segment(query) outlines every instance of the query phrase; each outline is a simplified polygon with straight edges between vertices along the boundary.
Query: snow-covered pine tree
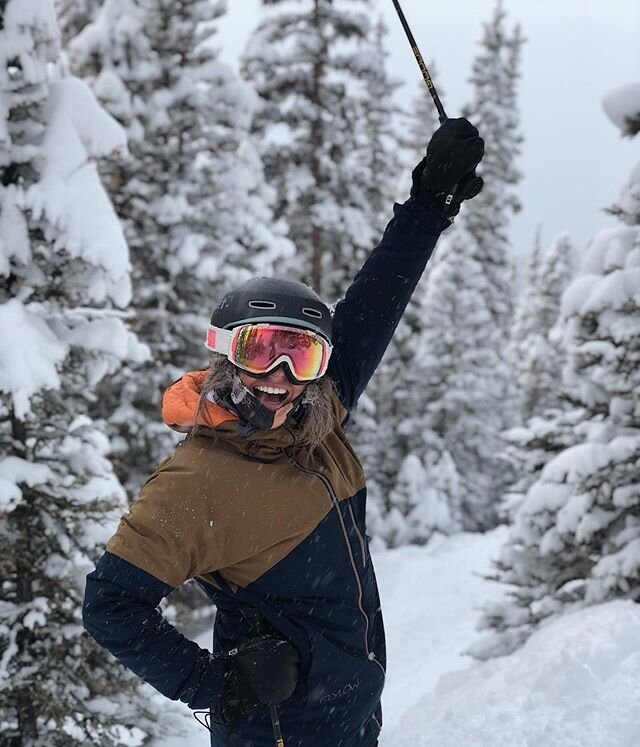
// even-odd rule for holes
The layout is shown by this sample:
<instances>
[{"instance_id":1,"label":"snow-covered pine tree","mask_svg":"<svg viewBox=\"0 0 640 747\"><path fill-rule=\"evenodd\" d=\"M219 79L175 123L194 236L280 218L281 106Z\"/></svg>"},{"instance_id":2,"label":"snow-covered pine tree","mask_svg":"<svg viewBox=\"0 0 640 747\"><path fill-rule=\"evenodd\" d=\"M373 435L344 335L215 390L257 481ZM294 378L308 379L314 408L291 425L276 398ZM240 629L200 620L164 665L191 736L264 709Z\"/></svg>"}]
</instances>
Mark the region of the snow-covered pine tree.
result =
<instances>
[{"instance_id":1,"label":"snow-covered pine tree","mask_svg":"<svg viewBox=\"0 0 640 747\"><path fill-rule=\"evenodd\" d=\"M542 621L573 607L623 596L640 602L640 169L637 165L615 208L624 225L600 231L592 240L577 277L562 296L562 346L568 358L562 379L573 407L547 420L547 438L557 443L566 437L574 441L548 462L516 512L510 534L498 560L497 578L512 586L506 601L485 607L482 625L492 631L472 652L481 657L506 654L521 644ZM634 123L640 120L640 85L618 90L605 99L605 107L612 120L627 134L638 133Z\"/></svg>"},{"instance_id":2,"label":"snow-covered pine tree","mask_svg":"<svg viewBox=\"0 0 640 747\"><path fill-rule=\"evenodd\" d=\"M526 284L518 299L511 335L511 355L519 391L521 419L526 422L535 414L542 415L548 408L560 406L561 400L560 386L561 370L564 362L552 332L559 316L561 296L570 280L574 265L573 248L568 234L564 231L554 238L546 252L542 252L538 236L528 263Z\"/></svg>"},{"instance_id":3,"label":"snow-covered pine tree","mask_svg":"<svg viewBox=\"0 0 640 747\"><path fill-rule=\"evenodd\" d=\"M258 97L218 60L214 42L215 22L225 10L225 2L189 0L177 4L168 0L106 0L95 19L69 44L73 70L89 79L100 101L128 129L130 160L110 170L108 183L132 251L134 292L131 323L140 338L150 345L153 362L144 368L127 368L114 382L112 396L104 399L107 407L119 402L111 421L119 431L117 467L131 496L155 464L172 448L173 436L159 419L158 408L163 389L186 370L207 364L201 343L209 313L225 291L254 275L269 275L282 258L294 254L282 223L274 219L271 206L276 194L265 182L261 162L249 132Z\"/></svg>"},{"instance_id":4,"label":"snow-covered pine tree","mask_svg":"<svg viewBox=\"0 0 640 747\"><path fill-rule=\"evenodd\" d=\"M374 221L374 229L381 234L390 218L393 202L405 196L398 191L402 165L398 157L402 142L398 134L395 118L394 95L400 84L389 77L386 67L388 56L386 41L388 34L388 29L382 17L370 29L369 50L365 57L376 62L365 66L364 75L365 93L362 101L364 122L366 126L360 145L360 159L369 166L365 184L367 192L368 205ZM423 142L428 135L423 130L422 137Z\"/></svg>"},{"instance_id":5,"label":"snow-covered pine tree","mask_svg":"<svg viewBox=\"0 0 640 747\"><path fill-rule=\"evenodd\" d=\"M427 323L424 307L426 284L426 276L434 263L430 262L425 273L411 299L394 335L381 375L385 382L381 384L385 391L384 401L388 407L386 416L394 421L394 429L399 428L401 456L392 472L394 480L389 487L393 487L402 460L411 450L415 432L409 424L424 411L424 401L419 388L420 377L416 372L415 342L421 335ZM420 79L419 88L412 102L412 111L403 113L402 120L405 124L398 138L402 154L401 159L404 170L402 177L400 199L406 199L410 192L412 172L425 155L427 144L439 125L437 113L424 82ZM434 75L438 72L435 63L429 62L429 70ZM444 101L444 96L439 88L439 93Z\"/></svg>"},{"instance_id":6,"label":"snow-covered pine tree","mask_svg":"<svg viewBox=\"0 0 640 747\"><path fill-rule=\"evenodd\" d=\"M94 19L103 0L53 0L57 13L63 47L72 39L87 25Z\"/></svg>"},{"instance_id":7,"label":"snow-covered pine tree","mask_svg":"<svg viewBox=\"0 0 640 747\"><path fill-rule=\"evenodd\" d=\"M385 64L387 57L385 42L388 33L383 19L371 27L366 56L377 63L368 66L364 73L366 95L362 101L363 111L362 120L366 125L360 144L360 161L367 166L366 185L368 204L375 233L380 237L390 217L393 203L405 196L398 193L402 163L399 155L402 146L395 120L394 93L399 84L389 78ZM395 372L398 367L392 364L397 355L393 341L383 361L351 419L348 428L349 436L356 447L365 467L368 476L371 529L374 536L382 536L385 522L378 522L385 516L389 490L393 487L401 455L394 461L388 454L396 452L394 441L397 423L388 398L394 394L387 389L392 367ZM345 268L345 284L349 279L346 274L354 269L349 255ZM395 392L403 389L402 380L396 378L393 382ZM392 474L391 478L386 474L390 467Z\"/></svg>"},{"instance_id":8,"label":"snow-covered pine tree","mask_svg":"<svg viewBox=\"0 0 640 747\"><path fill-rule=\"evenodd\" d=\"M409 544L424 544L430 540L435 533L451 534L460 528L452 514L451 505L452 496L458 497L460 491L459 476L455 463L447 452L443 451L437 462L433 457L433 452L427 463L415 452L411 452L404 458L398 471L395 485L389 496L390 509L384 519L382 536L388 546L393 547Z\"/></svg>"},{"instance_id":9,"label":"snow-covered pine tree","mask_svg":"<svg viewBox=\"0 0 640 747\"><path fill-rule=\"evenodd\" d=\"M564 401L560 387L561 376L564 360L557 337L552 331L559 318L561 297L569 282L573 271L573 248L568 233L561 233L553 239L550 246L542 258L537 279L536 291L531 310L533 329L525 344L521 349L524 354L520 381L521 411L524 419L528 419L535 414L544 414L548 409L561 407Z\"/></svg>"},{"instance_id":10,"label":"snow-covered pine tree","mask_svg":"<svg viewBox=\"0 0 640 747\"><path fill-rule=\"evenodd\" d=\"M466 205L450 242L440 246L436 260L442 263L439 273L442 283L440 287L430 278L437 268L434 263L429 274L425 317L430 321L424 336L425 359L422 364L422 394L427 403L427 414L423 424L425 443L438 443L451 455L461 479L461 494L452 509L462 516L464 527L471 530L488 529L498 520L499 499L512 478L502 455L500 432L514 425L516 406L508 348L509 329L512 322L512 297L513 273L508 254L508 229L510 214L519 207L513 190L520 177L514 165L520 145L516 99L520 51L523 40L518 26L508 33L505 27L505 13L498 3L491 21L485 25L480 51L474 62L472 79L474 98L466 113L485 139L486 151L482 166L486 186L481 195ZM448 318L443 318L442 309L449 310Z\"/></svg>"},{"instance_id":11,"label":"snow-covered pine tree","mask_svg":"<svg viewBox=\"0 0 640 747\"><path fill-rule=\"evenodd\" d=\"M401 461L412 449L414 430L409 424L424 411L424 401L420 388L420 375L416 375L415 343L428 323L424 307L426 287L426 276L433 265L432 260L427 266L427 270L417 287L393 338L380 375L381 386L384 390L385 416L394 422L394 430L399 429L401 457L395 460L396 468L391 470L393 481L388 487L393 487ZM413 110L402 118L406 124L399 139L404 167L401 200L406 199L410 192L412 171L425 155L427 144L439 125L436 110L422 80L419 90L413 100ZM434 75L436 70L435 64L430 62L429 69Z\"/></svg>"},{"instance_id":12,"label":"snow-covered pine tree","mask_svg":"<svg viewBox=\"0 0 640 747\"><path fill-rule=\"evenodd\" d=\"M422 313L428 322L421 334L414 363L415 386L423 400L413 427L413 444L428 468L430 479L443 482L449 491L443 498L449 506L453 526L460 525L475 530L493 526L497 519L497 487L495 473L504 468L499 458L502 447L500 436L500 410L503 404L504 382L511 373L501 351L496 350L491 332L492 320L484 295L486 279L481 265L474 253L475 244L460 224L452 234L441 241L428 276ZM449 456L455 468L456 480L438 480L436 464L440 461L449 474L453 470Z\"/></svg>"},{"instance_id":13,"label":"snow-covered pine tree","mask_svg":"<svg viewBox=\"0 0 640 747\"><path fill-rule=\"evenodd\" d=\"M496 350L506 351L510 328L513 320L513 271L508 255L509 244L508 229L511 216L521 208L514 190L522 177L515 164L521 149L522 137L520 133L517 99L517 85L520 74L520 57L524 38L517 24L510 32L506 28L506 13L498 0L491 21L485 24L479 52L474 61L471 79L473 99L464 112L478 128L485 141L485 153L481 166L485 186L480 196L465 205L464 223L475 245L474 254L480 263L485 277L483 293L495 330Z\"/></svg>"},{"instance_id":14,"label":"snow-covered pine tree","mask_svg":"<svg viewBox=\"0 0 640 747\"><path fill-rule=\"evenodd\" d=\"M542 228L538 225L535 232L533 245L529 253L521 287L517 293L517 301L515 305L513 321L510 332L510 354L513 367L514 377L518 385L518 393L521 398L522 391L522 380L527 376L526 359L530 340L535 331L535 318L532 312L539 283L539 276L542 252L542 244L541 240ZM521 413L522 420L526 419Z\"/></svg>"},{"instance_id":15,"label":"snow-covered pine tree","mask_svg":"<svg viewBox=\"0 0 640 747\"><path fill-rule=\"evenodd\" d=\"M559 319L561 297L573 272L573 250L568 234L562 232L553 241L544 256L537 239L528 265L526 286L519 299L512 329L511 351L518 388L521 418L526 425L514 427L504 434L507 445L505 455L512 465L516 480L506 493L503 508L505 515L510 517L520 505L528 489L537 479L542 469L555 453L574 444L571 427L558 434L545 418L551 417L551 410L567 409L570 404L561 387L561 374L565 359L560 342L561 327L556 325Z\"/></svg>"},{"instance_id":16,"label":"snow-covered pine tree","mask_svg":"<svg viewBox=\"0 0 640 747\"><path fill-rule=\"evenodd\" d=\"M429 402L425 397L425 376L430 363L428 344L424 337L440 320L429 306L430 284L428 275L419 285L397 330L389 350L374 380L376 401L376 425L369 430L369 439L363 439L364 448L372 450L372 441L376 444L369 474L373 475L376 489L370 498L372 535L381 537L388 546L426 542L434 531L449 533L461 528L457 511L460 494L460 483L455 464L441 439L431 431L425 432L425 418ZM415 488L424 472L428 475L427 483L416 493ZM440 248L431 262L433 271L445 249ZM447 517L439 507L444 504L449 507ZM447 239L441 239L442 246L448 246ZM366 457L362 462L369 467ZM356 423L360 415L356 411Z\"/></svg>"},{"instance_id":17,"label":"snow-covered pine tree","mask_svg":"<svg viewBox=\"0 0 640 747\"><path fill-rule=\"evenodd\" d=\"M341 295L377 238L369 193L370 158L364 159L362 154L366 147L366 119L362 115L367 94L366 77L370 61L365 53L370 25L367 14L372 0L306 0L293 4L285 0L264 0L263 15L247 46L243 61L243 74L256 88L264 103L255 123L268 182L277 188L277 217L287 220L298 255L286 268L289 274L309 283L327 300L333 301Z\"/></svg>"},{"instance_id":18,"label":"snow-covered pine tree","mask_svg":"<svg viewBox=\"0 0 640 747\"><path fill-rule=\"evenodd\" d=\"M92 403L100 394L99 383L130 355L140 352L138 343L124 325L116 308L127 305L130 295L128 251L119 224L98 177L95 160L125 149L124 132L98 105L90 90L76 78L60 78L55 71L59 58L57 25L51 0L9 0L0 5L0 399L0 576L0 721L3 745L14 747L77 747L131 744L156 731L150 710L131 676L84 634L80 617L85 577L127 502L108 460L109 443L100 424L90 417Z\"/></svg>"},{"instance_id":19,"label":"snow-covered pine tree","mask_svg":"<svg viewBox=\"0 0 640 747\"><path fill-rule=\"evenodd\" d=\"M426 323L423 306L426 281L424 276L416 290L395 333L387 353L368 390L375 413L375 423L371 422L371 412L361 413L362 407L354 413L354 432L349 434L357 445L367 472L369 488L369 532L389 546L426 542L434 531L454 531L458 525L449 512L440 510L442 496L449 494L457 479L448 468L455 467L448 453L429 461L422 447L420 417L424 412L425 403L422 394L422 383L415 351L415 342L421 335ZM394 156L401 170L396 183L396 198L402 202L410 192L412 171L424 156L428 142L439 125L436 110L421 78L410 109L395 115L396 129ZM429 489L416 489L426 466L429 476ZM391 200L386 200L382 216L387 219ZM429 68L433 75L437 72L436 65L430 61ZM376 58L381 59L385 56L377 51Z\"/></svg>"},{"instance_id":20,"label":"snow-covered pine tree","mask_svg":"<svg viewBox=\"0 0 640 747\"><path fill-rule=\"evenodd\" d=\"M402 161L405 167L404 180L404 193L409 193L411 186L411 177L413 168L418 164L425 155L426 147L433 134L439 126L438 114L431 97L421 77L409 109L401 112L400 115L403 126L399 136L403 151ZM434 80L438 80L438 66L434 61L428 61L428 68ZM442 101L446 102L446 96L442 86L438 81L438 93Z\"/></svg>"}]
</instances>

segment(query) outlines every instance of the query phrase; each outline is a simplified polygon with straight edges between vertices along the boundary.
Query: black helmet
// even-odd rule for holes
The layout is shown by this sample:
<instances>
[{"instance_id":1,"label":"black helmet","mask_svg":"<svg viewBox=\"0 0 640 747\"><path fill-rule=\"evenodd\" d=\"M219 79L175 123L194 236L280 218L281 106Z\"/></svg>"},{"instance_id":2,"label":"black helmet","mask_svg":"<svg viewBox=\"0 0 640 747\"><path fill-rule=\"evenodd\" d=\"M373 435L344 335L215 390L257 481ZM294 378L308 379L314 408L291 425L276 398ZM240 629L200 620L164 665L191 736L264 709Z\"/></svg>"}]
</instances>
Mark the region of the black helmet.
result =
<instances>
[{"instance_id":1,"label":"black helmet","mask_svg":"<svg viewBox=\"0 0 640 747\"><path fill-rule=\"evenodd\" d=\"M331 343L332 321L329 309L314 291L301 282L272 278L259 277L251 279L225 295L211 316L211 325L221 328L229 329L243 324L255 322L274 323L289 325L317 332Z\"/></svg>"}]
</instances>

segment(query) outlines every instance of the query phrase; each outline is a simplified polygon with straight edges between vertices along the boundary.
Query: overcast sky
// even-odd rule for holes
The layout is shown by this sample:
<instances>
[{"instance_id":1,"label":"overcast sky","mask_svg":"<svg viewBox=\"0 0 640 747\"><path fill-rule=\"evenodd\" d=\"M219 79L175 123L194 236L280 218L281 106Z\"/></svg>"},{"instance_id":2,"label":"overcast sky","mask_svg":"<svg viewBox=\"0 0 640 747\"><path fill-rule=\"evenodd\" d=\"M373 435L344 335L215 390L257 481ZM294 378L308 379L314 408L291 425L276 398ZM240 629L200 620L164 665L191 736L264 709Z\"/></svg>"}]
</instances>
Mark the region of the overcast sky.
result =
<instances>
[{"instance_id":1,"label":"overcast sky","mask_svg":"<svg viewBox=\"0 0 640 747\"><path fill-rule=\"evenodd\" d=\"M601 101L604 93L627 83L640 81L640 0L504 0L508 23L520 23L527 41L523 52L520 106L525 143L519 165L525 176L519 190L524 209L513 221L512 239L516 253L529 251L537 223L541 224L544 243L563 230L568 230L580 249L598 229L615 222L601 211L615 199L634 164L640 160L638 140L623 140L603 112ZM436 87L441 82L448 116L457 116L471 93L467 82L483 23L491 17L495 0L400 0L424 58L437 61ZM388 69L392 76L407 82L401 97L412 98L421 78L412 54L390 0L377 0L378 10L383 13L390 31ZM260 13L260 0L228 0L229 11L221 26L222 58L234 66Z\"/></svg>"}]
</instances>

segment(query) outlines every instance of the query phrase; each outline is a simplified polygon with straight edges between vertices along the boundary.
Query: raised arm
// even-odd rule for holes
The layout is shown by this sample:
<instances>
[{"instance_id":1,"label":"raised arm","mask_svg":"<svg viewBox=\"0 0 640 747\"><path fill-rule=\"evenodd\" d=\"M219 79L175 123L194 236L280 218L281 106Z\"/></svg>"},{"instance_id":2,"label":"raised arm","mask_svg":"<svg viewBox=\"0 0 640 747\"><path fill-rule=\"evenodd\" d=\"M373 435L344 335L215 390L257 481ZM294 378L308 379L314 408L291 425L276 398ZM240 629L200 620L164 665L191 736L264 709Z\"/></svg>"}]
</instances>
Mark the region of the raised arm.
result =
<instances>
[{"instance_id":1,"label":"raised arm","mask_svg":"<svg viewBox=\"0 0 640 747\"><path fill-rule=\"evenodd\" d=\"M352 409L378 366L431 255L441 231L449 225L449 221L425 208L413 198L404 204L394 206L394 217L388 225L381 241L368 258L340 302L336 306L333 325L334 349L328 372L335 382L341 399L347 409Z\"/></svg>"},{"instance_id":2,"label":"raised arm","mask_svg":"<svg viewBox=\"0 0 640 747\"><path fill-rule=\"evenodd\" d=\"M445 122L435 133L427 149L427 155L414 171L411 199L403 205L395 205L393 218L389 224L379 245L373 250L335 310L333 335L334 349L328 373L335 382L341 399L347 410L353 408L377 368L432 253L440 233L450 224L450 219L457 214L463 201L477 195L482 188L482 179L474 172L484 153L484 144L477 131L466 119L452 119Z\"/></svg>"}]
</instances>

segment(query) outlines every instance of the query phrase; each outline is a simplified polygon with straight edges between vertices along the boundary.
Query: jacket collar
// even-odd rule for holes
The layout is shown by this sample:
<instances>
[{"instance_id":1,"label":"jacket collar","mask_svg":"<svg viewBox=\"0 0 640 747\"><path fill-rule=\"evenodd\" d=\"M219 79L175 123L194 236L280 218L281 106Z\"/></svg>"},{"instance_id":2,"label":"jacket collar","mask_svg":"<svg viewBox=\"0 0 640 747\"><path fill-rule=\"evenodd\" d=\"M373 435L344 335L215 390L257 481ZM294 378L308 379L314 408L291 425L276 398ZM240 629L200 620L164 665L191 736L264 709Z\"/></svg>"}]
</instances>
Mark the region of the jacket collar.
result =
<instances>
[{"instance_id":1,"label":"jacket collar","mask_svg":"<svg viewBox=\"0 0 640 747\"><path fill-rule=\"evenodd\" d=\"M290 417L285 425L275 429L254 431L249 437L243 437L238 431L241 422L236 414L226 409L216 402L207 400L201 414L197 418L197 412L201 389L207 374L207 370L198 370L186 374L165 391L162 401L162 416L165 423L178 432L187 433L196 425L203 426L197 433L202 436L222 441L226 447L250 457L272 461L281 455L283 449L295 445L296 440L297 424Z\"/></svg>"}]
</instances>

